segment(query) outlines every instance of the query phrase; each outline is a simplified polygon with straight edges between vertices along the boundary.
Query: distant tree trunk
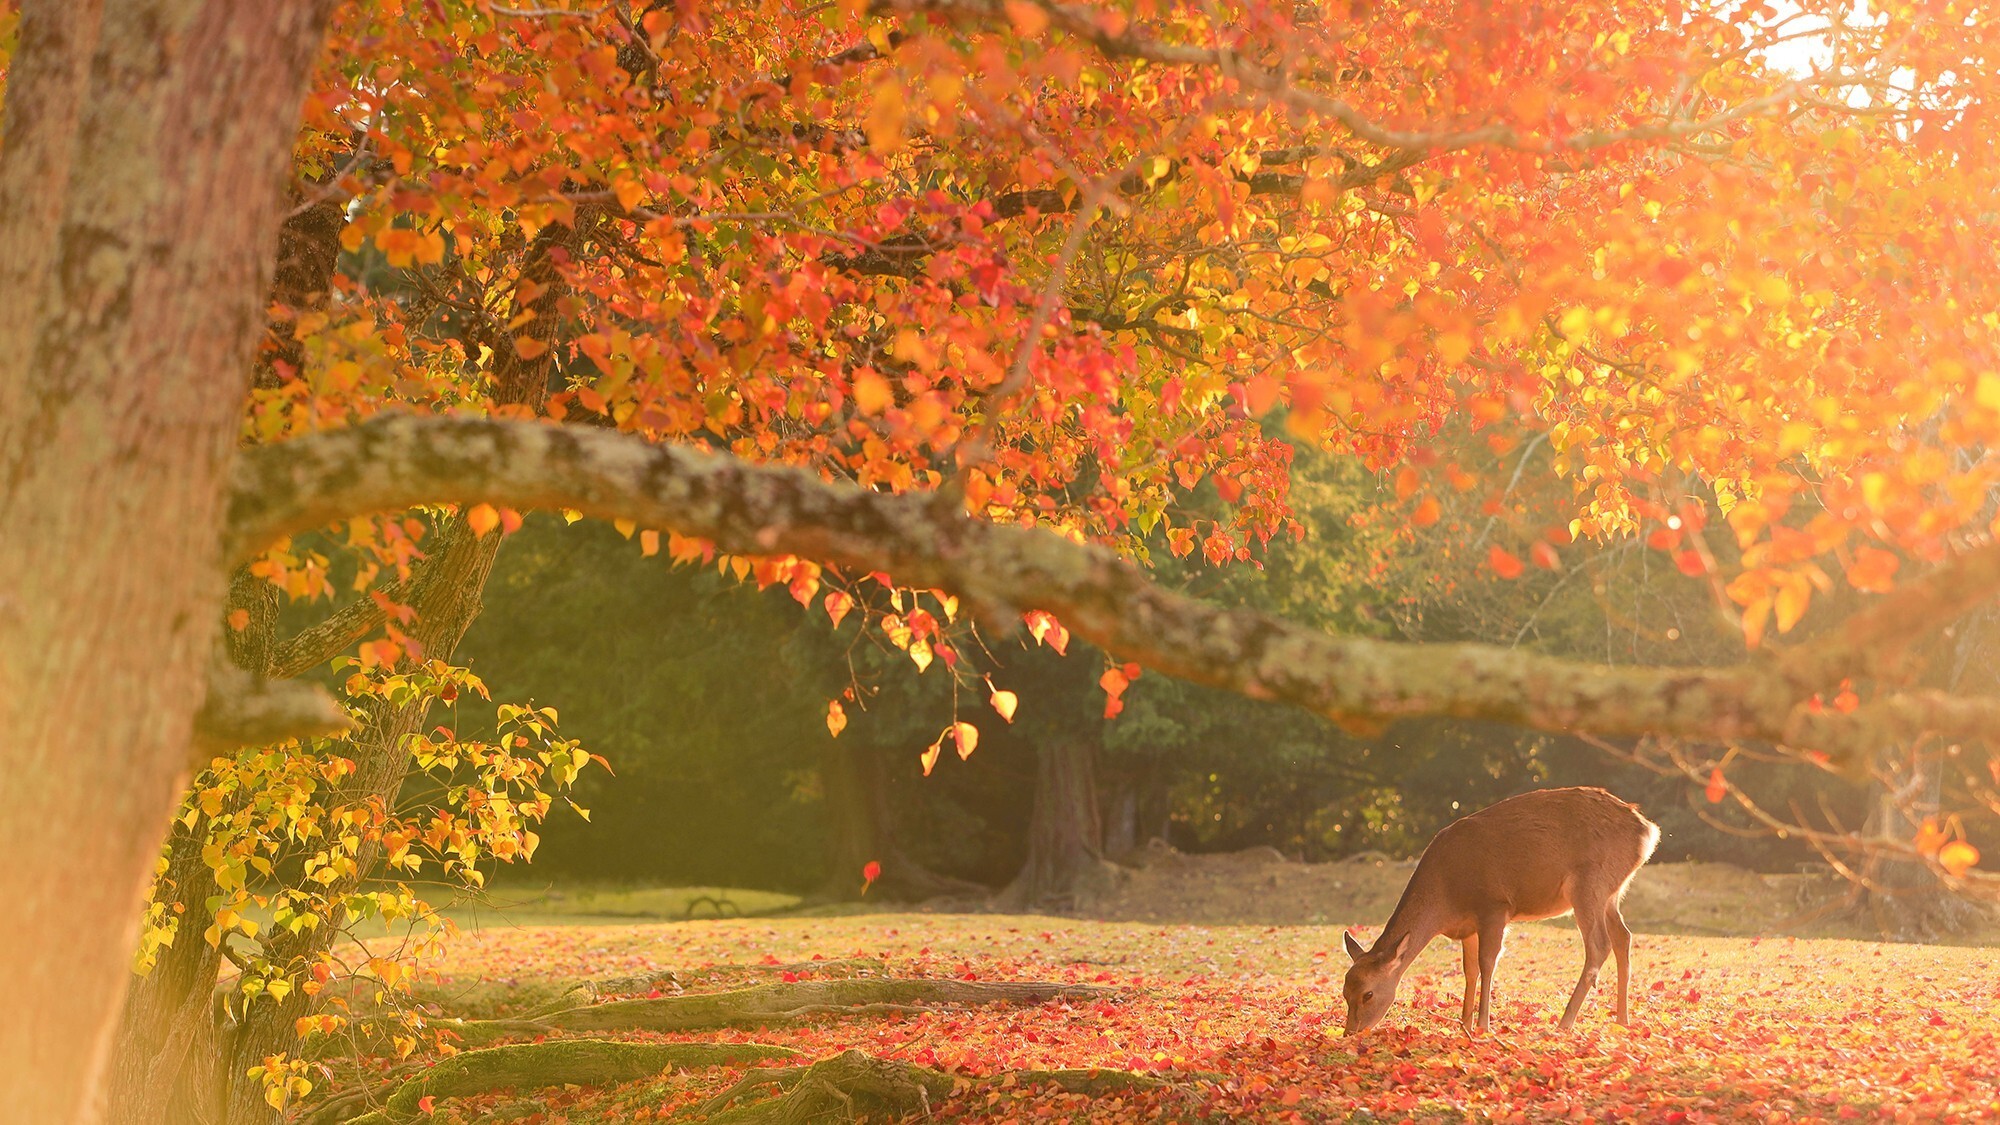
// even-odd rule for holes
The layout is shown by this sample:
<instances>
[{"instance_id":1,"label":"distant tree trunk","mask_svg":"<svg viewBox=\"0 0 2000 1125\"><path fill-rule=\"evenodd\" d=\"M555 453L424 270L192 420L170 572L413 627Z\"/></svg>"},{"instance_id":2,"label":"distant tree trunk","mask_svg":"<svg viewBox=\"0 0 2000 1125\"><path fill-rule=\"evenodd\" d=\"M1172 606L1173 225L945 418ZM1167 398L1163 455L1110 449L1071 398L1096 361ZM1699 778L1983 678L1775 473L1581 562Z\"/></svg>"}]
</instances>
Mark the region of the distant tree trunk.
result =
<instances>
[{"instance_id":1,"label":"distant tree trunk","mask_svg":"<svg viewBox=\"0 0 2000 1125\"><path fill-rule=\"evenodd\" d=\"M419 613L408 634L421 644L426 658L449 661L480 608L480 599L502 538L497 534L476 536L456 517L443 523L433 534L438 538L421 581L414 586L410 603ZM239 1021L226 1034L222 1064L224 1122L228 1125L263 1125L277 1119L277 1112L265 1101L262 1085L245 1074L267 1056L296 1049L296 1020L314 1012L318 1001L303 989L295 989L281 1000L261 999L247 1006ZM406 739L429 728L430 698L399 706L374 699L350 752L356 769L333 800L348 807L376 802L393 810L410 767ZM264 957L302 976L314 959L344 939L345 914L338 909L298 934L272 931L264 947ZM335 900L354 892L373 872L380 855L380 841L366 838L356 854L354 872L323 888Z\"/></svg>"},{"instance_id":2,"label":"distant tree trunk","mask_svg":"<svg viewBox=\"0 0 2000 1125\"><path fill-rule=\"evenodd\" d=\"M1888 857L1875 857L1867 866L1868 879L1883 889L1866 891L1865 902L1876 930L1887 940L1923 942L1960 932L1978 919L1978 911L1946 888L1927 865ZM1943 795L1944 759L1936 752L1916 754L1897 747L1880 755L1864 835L1910 844L1924 820L1939 814ZM1992 690L1991 655L1986 649L1995 617L1984 612L1968 616L1946 633L1950 643L1934 665L1935 674L1949 692ZM1967 681L1977 670L1982 682L1970 686Z\"/></svg>"},{"instance_id":3,"label":"distant tree trunk","mask_svg":"<svg viewBox=\"0 0 2000 1125\"><path fill-rule=\"evenodd\" d=\"M821 768L827 830L826 873L814 898L827 901L845 901L861 897L864 865L873 862L882 865L879 877L867 896L906 901L917 901L947 895L985 895L989 889L976 883L935 872L906 853L896 842L885 771L880 748L852 738L836 741L825 753Z\"/></svg>"},{"instance_id":4,"label":"distant tree trunk","mask_svg":"<svg viewBox=\"0 0 2000 1125\"><path fill-rule=\"evenodd\" d=\"M218 890L200 847L207 832L206 817L198 817L192 829L177 823L170 839L169 866L162 878L181 912L175 941L162 950L150 974L135 980L129 992L107 1076L108 1104L107 1121L188 1125L215 1120L220 1041L215 991L223 953L203 937L214 920L206 902Z\"/></svg>"},{"instance_id":5,"label":"distant tree trunk","mask_svg":"<svg viewBox=\"0 0 2000 1125\"><path fill-rule=\"evenodd\" d=\"M221 891L202 852L209 822L200 814L191 826L176 821L167 844L168 865L158 884L168 889L180 916L174 941L160 951L150 974L132 979L107 1075L108 1121L195 1125L217 1119L221 1049L215 994L223 953L203 937L214 919L207 902ZM276 634L278 600L271 584L240 571L231 582L230 605L251 615L246 627L225 634L232 660L258 677L267 673Z\"/></svg>"},{"instance_id":6,"label":"distant tree trunk","mask_svg":"<svg viewBox=\"0 0 2000 1125\"><path fill-rule=\"evenodd\" d=\"M1874 926L1885 940L1913 942L1929 941L1949 930L1953 898L1925 864L1879 855L1867 865L1867 877L1882 889L1867 892L1866 905ZM1863 828L1864 836L1910 844L1923 820L1939 811L1942 761L1933 756L1912 757L1898 749L1882 755L1869 812Z\"/></svg>"},{"instance_id":7,"label":"distant tree trunk","mask_svg":"<svg viewBox=\"0 0 2000 1125\"><path fill-rule=\"evenodd\" d=\"M1037 749L1037 781L1029 829L1027 857L1020 873L1001 898L1014 907L1072 908L1109 887L1114 873L1105 859L1095 777L1096 759L1102 746L1102 722L1087 722L1066 730L1054 731Z\"/></svg>"},{"instance_id":8,"label":"distant tree trunk","mask_svg":"<svg viewBox=\"0 0 2000 1125\"><path fill-rule=\"evenodd\" d=\"M1141 835L1141 805L1138 779L1125 771L1111 776L1103 791L1103 830L1102 853L1108 858L1115 859L1133 852L1145 843Z\"/></svg>"}]
</instances>

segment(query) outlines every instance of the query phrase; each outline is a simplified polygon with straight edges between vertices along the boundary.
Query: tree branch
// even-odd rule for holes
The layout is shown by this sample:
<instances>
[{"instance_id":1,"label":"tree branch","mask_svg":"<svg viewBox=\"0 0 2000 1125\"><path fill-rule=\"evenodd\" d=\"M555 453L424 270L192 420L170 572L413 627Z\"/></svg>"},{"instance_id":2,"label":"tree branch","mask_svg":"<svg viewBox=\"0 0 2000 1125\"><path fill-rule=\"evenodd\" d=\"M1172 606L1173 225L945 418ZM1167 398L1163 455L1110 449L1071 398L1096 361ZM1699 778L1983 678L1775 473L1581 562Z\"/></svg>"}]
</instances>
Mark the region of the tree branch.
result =
<instances>
[{"instance_id":1,"label":"tree branch","mask_svg":"<svg viewBox=\"0 0 2000 1125\"><path fill-rule=\"evenodd\" d=\"M1611 668L1475 644L1409 644L1324 634L1247 610L1221 608L1157 587L1125 559L1043 530L996 525L937 512L926 495L892 495L823 480L807 473L598 430L534 423L404 415L246 451L240 460L228 544L231 559L244 559L279 538L366 512L398 510L419 503L483 501L520 508L567 508L711 540L724 552L796 555L958 593L990 621L1008 620L1025 607L1044 609L1105 650L1177 677L1259 698L1293 703L1346 724L1367 727L1418 714L1504 721L1551 732L1583 730L1605 735L1652 733L1704 740L1751 739L1819 750L1840 763L1866 762L1885 735L1930 728L1961 737L2000 737L2000 701L1919 693L1888 696L1850 714L1811 711L1808 695L1768 657L1730 668Z\"/></svg>"}]
</instances>

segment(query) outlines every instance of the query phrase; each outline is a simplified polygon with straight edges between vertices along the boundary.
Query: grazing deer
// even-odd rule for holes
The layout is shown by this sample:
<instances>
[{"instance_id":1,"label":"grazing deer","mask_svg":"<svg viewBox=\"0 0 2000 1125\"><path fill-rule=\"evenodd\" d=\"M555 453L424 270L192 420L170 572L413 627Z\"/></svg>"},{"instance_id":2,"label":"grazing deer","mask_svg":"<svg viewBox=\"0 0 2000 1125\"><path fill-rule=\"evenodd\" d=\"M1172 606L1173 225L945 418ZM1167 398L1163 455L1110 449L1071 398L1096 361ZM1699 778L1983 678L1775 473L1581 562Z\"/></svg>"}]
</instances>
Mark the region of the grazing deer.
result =
<instances>
[{"instance_id":1,"label":"grazing deer","mask_svg":"<svg viewBox=\"0 0 2000 1125\"><path fill-rule=\"evenodd\" d=\"M1598 787L1538 790L1510 798L1444 827L1426 848L1407 887L1373 947L1364 950L1350 933L1344 943L1353 963L1344 980L1345 1034L1353 1035L1379 1023L1392 1001L1399 980L1432 938L1440 934L1462 943L1466 983L1461 1022L1468 1034L1474 1030L1474 984L1477 965L1477 1029L1488 1030L1493 976L1508 922L1545 919L1574 911L1585 947L1585 966L1560 1023L1565 1030L1573 1025L1608 952L1616 956L1618 980L1615 1020L1627 1023L1630 933L1619 911L1619 899L1638 868L1651 856L1659 837L1659 828L1640 814L1637 807Z\"/></svg>"}]
</instances>

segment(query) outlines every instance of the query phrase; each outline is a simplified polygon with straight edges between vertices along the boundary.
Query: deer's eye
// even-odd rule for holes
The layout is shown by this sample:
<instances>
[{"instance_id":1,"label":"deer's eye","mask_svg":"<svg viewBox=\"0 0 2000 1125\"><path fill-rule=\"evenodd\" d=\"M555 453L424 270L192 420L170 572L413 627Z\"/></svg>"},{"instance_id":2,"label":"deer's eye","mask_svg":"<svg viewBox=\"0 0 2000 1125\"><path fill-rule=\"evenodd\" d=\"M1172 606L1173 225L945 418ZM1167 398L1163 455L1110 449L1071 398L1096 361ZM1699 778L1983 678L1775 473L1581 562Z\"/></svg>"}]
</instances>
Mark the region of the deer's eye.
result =
<instances>
[{"instance_id":1,"label":"deer's eye","mask_svg":"<svg viewBox=\"0 0 2000 1125\"><path fill-rule=\"evenodd\" d=\"M1375 993L1371 991L1363 993L1362 1002L1366 1003L1372 1000Z\"/></svg>"}]
</instances>

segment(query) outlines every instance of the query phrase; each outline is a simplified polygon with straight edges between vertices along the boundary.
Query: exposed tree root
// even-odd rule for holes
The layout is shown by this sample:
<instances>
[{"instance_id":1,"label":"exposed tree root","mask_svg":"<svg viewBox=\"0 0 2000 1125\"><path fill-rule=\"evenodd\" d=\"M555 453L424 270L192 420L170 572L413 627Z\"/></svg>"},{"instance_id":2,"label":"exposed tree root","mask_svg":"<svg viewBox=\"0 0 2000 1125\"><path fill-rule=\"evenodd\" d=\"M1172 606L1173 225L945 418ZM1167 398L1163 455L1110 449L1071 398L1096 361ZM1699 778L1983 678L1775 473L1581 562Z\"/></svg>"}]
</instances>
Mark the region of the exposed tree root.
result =
<instances>
[{"instance_id":1,"label":"exposed tree root","mask_svg":"<svg viewBox=\"0 0 2000 1125\"><path fill-rule=\"evenodd\" d=\"M876 1058L858 1050L850 1050L808 1066L754 1073L693 1112L714 1125L737 1125L748 1122L772 1125L805 1125L810 1122L856 1120L866 1116L899 1117L914 1113L926 1114L951 1094L956 1081L939 1071L898 1061ZM770 1087L784 1091L781 1096L733 1106L729 1104L748 1093Z\"/></svg>"},{"instance_id":2,"label":"exposed tree root","mask_svg":"<svg viewBox=\"0 0 2000 1125\"><path fill-rule=\"evenodd\" d=\"M1102 997L1112 990L1094 986L1048 982L990 982L895 978L851 978L764 984L724 992L623 1000L572 1008L532 1019L441 1021L437 1025L457 1032L469 1043L482 1043L511 1034L547 1034L560 1031L628 1031L691 1032L777 1023L823 1014L858 1015L917 1012L936 1004L1037 1004L1057 999L1083 1000Z\"/></svg>"},{"instance_id":3,"label":"exposed tree root","mask_svg":"<svg viewBox=\"0 0 2000 1125\"><path fill-rule=\"evenodd\" d=\"M638 1080L671 1068L734 1066L800 1057L793 1049L759 1044L647 1044L589 1040L555 1040L469 1051L443 1060L393 1089L377 1110L349 1119L349 1125L387 1125L416 1119L422 1098L461 1096L509 1088L534 1088L568 1084L603 1086Z\"/></svg>"},{"instance_id":4,"label":"exposed tree root","mask_svg":"<svg viewBox=\"0 0 2000 1125\"><path fill-rule=\"evenodd\" d=\"M497 1013L513 1009L519 1013L509 1018L531 1020L604 1001L607 997L628 996L658 989L677 994L698 982L696 978L714 975L776 976L788 973L826 979L885 974L886 966L879 958L848 958L765 964L724 964L685 970L664 969L615 977L569 980L524 980L516 982L462 982L454 984L419 984L413 992L417 999L446 1013L465 1018L500 1018ZM364 990L357 988L348 1003L366 1006Z\"/></svg>"},{"instance_id":5,"label":"exposed tree root","mask_svg":"<svg viewBox=\"0 0 2000 1125\"><path fill-rule=\"evenodd\" d=\"M766 1069L751 1073L723 1093L682 1116L721 1125L753 1122L792 1125L823 1121L850 1122L873 1114L887 1117L929 1112L964 1084L939 1071L917 1065L872 1057L856 1049L808 1066ZM1081 1068L1075 1069L1014 1071L980 1082L976 1088L1054 1085L1067 1092L1097 1097L1172 1089L1172 1082L1123 1070ZM747 1096L774 1089L779 1096L744 1102Z\"/></svg>"}]
</instances>

